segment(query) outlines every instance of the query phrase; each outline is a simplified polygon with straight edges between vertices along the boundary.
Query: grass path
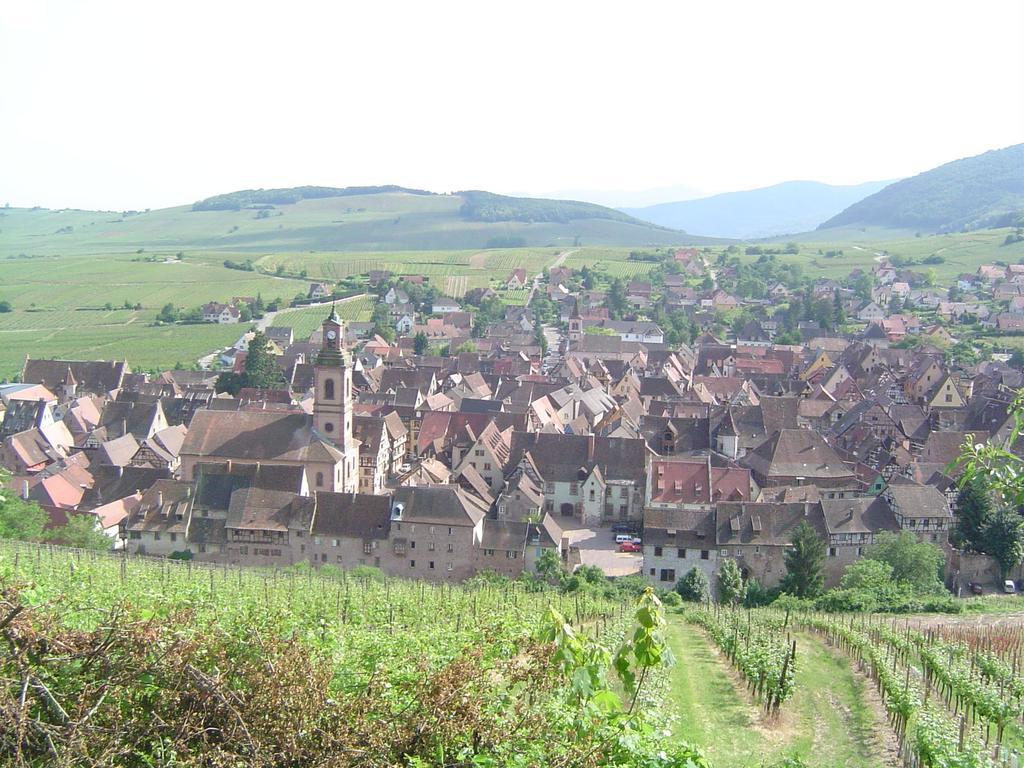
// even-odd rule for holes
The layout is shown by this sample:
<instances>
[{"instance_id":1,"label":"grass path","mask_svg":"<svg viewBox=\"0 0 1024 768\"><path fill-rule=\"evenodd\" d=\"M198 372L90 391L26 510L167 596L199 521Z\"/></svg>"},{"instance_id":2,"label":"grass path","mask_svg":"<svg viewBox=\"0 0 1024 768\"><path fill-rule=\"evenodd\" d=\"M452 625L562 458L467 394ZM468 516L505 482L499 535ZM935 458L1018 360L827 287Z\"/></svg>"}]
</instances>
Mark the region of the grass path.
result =
<instances>
[{"instance_id":1,"label":"grass path","mask_svg":"<svg viewBox=\"0 0 1024 768\"><path fill-rule=\"evenodd\" d=\"M868 702L865 681L853 673L848 662L811 635L798 635L797 694L783 706L783 713L776 720L766 720L729 666L697 629L674 616L670 620L669 641L677 662L671 673L669 697L679 717L674 729L680 738L697 744L705 751L713 768L759 768L794 753L814 768L882 768L892 763L887 751L887 726Z\"/></svg>"}]
</instances>

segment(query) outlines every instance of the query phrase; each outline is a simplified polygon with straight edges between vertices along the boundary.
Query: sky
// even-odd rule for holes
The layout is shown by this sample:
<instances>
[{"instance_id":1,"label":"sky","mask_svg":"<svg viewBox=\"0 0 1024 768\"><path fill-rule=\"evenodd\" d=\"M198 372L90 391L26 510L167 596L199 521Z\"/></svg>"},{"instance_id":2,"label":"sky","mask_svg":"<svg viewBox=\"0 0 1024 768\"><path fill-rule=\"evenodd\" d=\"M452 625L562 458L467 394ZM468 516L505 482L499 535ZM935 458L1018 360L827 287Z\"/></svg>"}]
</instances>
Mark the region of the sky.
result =
<instances>
[{"instance_id":1,"label":"sky","mask_svg":"<svg viewBox=\"0 0 1024 768\"><path fill-rule=\"evenodd\" d=\"M317 185L397 184L442 192L476 188L505 193L608 192L599 202L632 205L638 191L667 188L680 198L804 179L846 184L912 175L948 161L1024 141L1024 0L787 1L611 2L584 0L437 2L343 2L2 0L0 18L0 205L122 209L159 208L238 189Z\"/></svg>"}]
</instances>

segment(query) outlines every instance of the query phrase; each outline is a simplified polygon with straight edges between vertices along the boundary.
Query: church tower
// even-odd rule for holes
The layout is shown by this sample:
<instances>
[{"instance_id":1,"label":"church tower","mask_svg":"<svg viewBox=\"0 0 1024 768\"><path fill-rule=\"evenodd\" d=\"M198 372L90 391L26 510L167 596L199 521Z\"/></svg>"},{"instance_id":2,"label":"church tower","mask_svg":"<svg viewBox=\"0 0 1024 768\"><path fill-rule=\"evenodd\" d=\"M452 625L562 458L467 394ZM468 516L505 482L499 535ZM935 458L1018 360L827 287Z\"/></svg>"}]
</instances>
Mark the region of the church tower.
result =
<instances>
[{"instance_id":1,"label":"church tower","mask_svg":"<svg viewBox=\"0 0 1024 768\"><path fill-rule=\"evenodd\" d=\"M322 345L314 363L314 399L313 426L319 437L332 445L344 455L340 481L335 483L336 490L344 492L356 492L358 485L358 445L353 438L352 419L352 372L350 356L344 346L344 326L333 307L331 313L322 323Z\"/></svg>"}]
</instances>

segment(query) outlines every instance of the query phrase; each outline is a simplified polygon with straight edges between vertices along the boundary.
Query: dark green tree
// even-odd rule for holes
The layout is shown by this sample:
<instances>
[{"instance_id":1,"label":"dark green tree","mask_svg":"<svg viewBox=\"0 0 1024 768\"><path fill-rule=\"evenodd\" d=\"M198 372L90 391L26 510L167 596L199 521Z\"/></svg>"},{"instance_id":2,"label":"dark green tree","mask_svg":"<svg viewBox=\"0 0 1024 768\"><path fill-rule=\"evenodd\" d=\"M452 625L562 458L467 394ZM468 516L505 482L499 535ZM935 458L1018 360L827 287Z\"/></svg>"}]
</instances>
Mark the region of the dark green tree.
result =
<instances>
[{"instance_id":1,"label":"dark green tree","mask_svg":"<svg viewBox=\"0 0 1024 768\"><path fill-rule=\"evenodd\" d=\"M12 491L3 486L3 482L6 478L0 471L0 538L13 539L27 541L40 541L43 536L43 530L48 520L48 514L34 502L22 500Z\"/></svg>"},{"instance_id":2,"label":"dark green tree","mask_svg":"<svg viewBox=\"0 0 1024 768\"><path fill-rule=\"evenodd\" d=\"M622 319L628 310L628 303L626 297L625 285L620 278L616 278L611 281L604 303L612 319Z\"/></svg>"},{"instance_id":3,"label":"dark green tree","mask_svg":"<svg viewBox=\"0 0 1024 768\"><path fill-rule=\"evenodd\" d=\"M710 598L710 591L709 582L704 572L696 567L694 567L676 582L675 590L685 601L694 602L708 602Z\"/></svg>"},{"instance_id":4,"label":"dark green tree","mask_svg":"<svg viewBox=\"0 0 1024 768\"><path fill-rule=\"evenodd\" d=\"M718 595L720 603L734 605L742 602L745 596L746 589L739 566L734 559L728 558L722 563L718 575Z\"/></svg>"},{"instance_id":5,"label":"dark green tree","mask_svg":"<svg viewBox=\"0 0 1024 768\"><path fill-rule=\"evenodd\" d=\"M257 331L249 343L243 372L239 375L228 371L217 377L216 392L227 392L235 396L243 388L272 389L284 384L283 373L268 348L268 340L263 332Z\"/></svg>"},{"instance_id":6,"label":"dark green tree","mask_svg":"<svg viewBox=\"0 0 1024 768\"><path fill-rule=\"evenodd\" d=\"M992 505L986 482L979 476L975 476L962 487L957 498L957 522L952 537L954 545L959 548L982 553L985 548L985 531L992 518Z\"/></svg>"},{"instance_id":7,"label":"dark green tree","mask_svg":"<svg viewBox=\"0 0 1024 768\"><path fill-rule=\"evenodd\" d=\"M800 523L794 531L791 541L792 547L785 552L784 560L787 571L781 582L782 590L797 597L806 598L814 598L820 594L824 585L824 577L822 571L825 555L825 545L813 527L805 520Z\"/></svg>"},{"instance_id":8,"label":"dark green tree","mask_svg":"<svg viewBox=\"0 0 1024 768\"><path fill-rule=\"evenodd\" d=\"M984 531L985 551L998 562L1003 578L1024 560L1024 520L1017 512L1006 507L1002 507L993 514Z\"/></svg>"},{"instance_id":9,"label":"dark green tree","mask_svg":"<svg viewBox=\"0 0 1024 768\"><path fill-rule=\"evenodd\" d=\"M429 347L429 342L428 338L424 332L420 331L415 334L413 345L415 354L420 355L425 355Z\"/></svg>"}]
</instances>

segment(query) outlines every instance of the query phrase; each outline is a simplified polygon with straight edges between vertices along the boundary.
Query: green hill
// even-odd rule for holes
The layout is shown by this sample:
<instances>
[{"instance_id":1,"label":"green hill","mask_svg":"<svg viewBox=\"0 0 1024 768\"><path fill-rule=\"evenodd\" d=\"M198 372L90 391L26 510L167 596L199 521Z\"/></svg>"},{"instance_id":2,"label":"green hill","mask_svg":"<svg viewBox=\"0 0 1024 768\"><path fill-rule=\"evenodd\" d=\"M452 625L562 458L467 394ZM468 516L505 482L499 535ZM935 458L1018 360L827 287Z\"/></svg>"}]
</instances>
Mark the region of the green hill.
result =
<instances>
[{"instance_id":1,"label":"green hill","mask_svg":"<svg viewBox=\"0 0 1024 768\"><path fill-rule=\"evenodd\" d=\"M910 178L899 181L854 204L819 226L819 230L874 227L896 230L935 232L972 231L977 229L1021 225L1024 221L1024 143L955 161Z\"/></svg>"},{"instance_id":2,"label":"green hill","mask_svg":"<svg viewBox=\"0 0 1024 768\"><path fill-rule=\"evenodd\" d=\"M509 197L479 191L439 194L391 186L344 188L312 187L266 190L245 190L211 197L189 206L116 213L73 210L0 209L0 256L51 254L125 253L143 249L247 252L443 250L497 247L592 246L651 246L715 242L644 222L609 208L582 202Z\"/></svg>"}]
</instances>

